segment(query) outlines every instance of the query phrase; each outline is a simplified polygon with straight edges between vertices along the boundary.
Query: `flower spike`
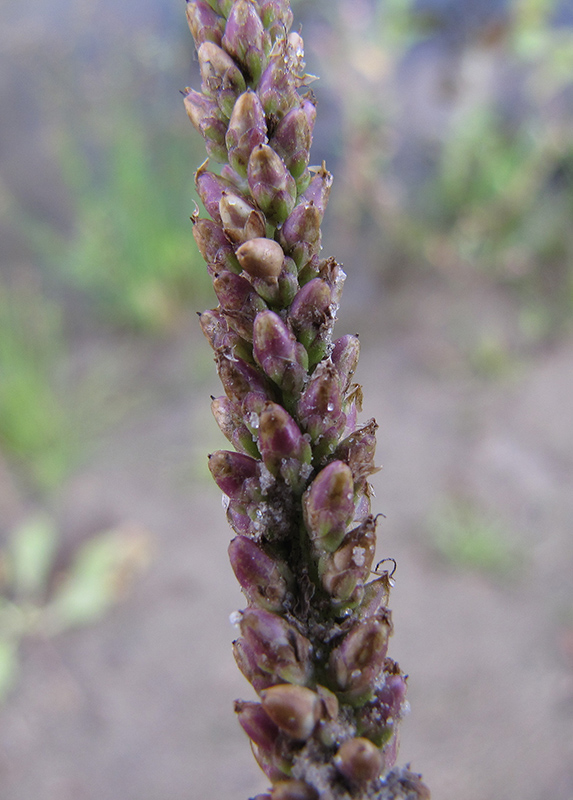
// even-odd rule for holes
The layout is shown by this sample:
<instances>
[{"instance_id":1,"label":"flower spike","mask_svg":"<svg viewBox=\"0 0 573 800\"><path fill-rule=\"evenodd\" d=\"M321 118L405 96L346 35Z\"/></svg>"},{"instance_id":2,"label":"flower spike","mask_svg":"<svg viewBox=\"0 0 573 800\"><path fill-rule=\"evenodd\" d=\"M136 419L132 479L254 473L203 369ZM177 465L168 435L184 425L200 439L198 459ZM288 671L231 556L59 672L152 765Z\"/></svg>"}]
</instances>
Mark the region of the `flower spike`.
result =
<instances>
[{"instance_id":1,"label":"flower spike","mask_svg":"<svg viewBox=\"0 0 573 800\"><path fill-rule=\"evenodd\" d=\"M345 274L334 258L321 258L321 225L334 179L325 166L311 167L310 154L316 111L305 69L303 39L293 28L290 0L187 0L186 14L198 52L202 89L186 89L184 105L191 122L204 139L209 159L196 171L196 189L209 218L192 215L193 234L213 281L218 307L200 314L200 325L213 350L223 393L210 402L215 421L234 450L218 450L209 456L209 470L225 498L227 518L235 534L228 548L231 565L247 604L237 617L240 634L233 644L235 662L259 698L234 703L239 723L250 739L255 758L272 786L254 800L427 800L430 794L418 775L396 766L399 724L405 708L406 677L387 653L393 626L388 606L391 581L387 572L372 572L376 546L376 517L372 515L369 479L375 470L376 421L358 423L362 389L352 382L360 351L358 336L332 337Z\"/></svg>"}]
</instances>

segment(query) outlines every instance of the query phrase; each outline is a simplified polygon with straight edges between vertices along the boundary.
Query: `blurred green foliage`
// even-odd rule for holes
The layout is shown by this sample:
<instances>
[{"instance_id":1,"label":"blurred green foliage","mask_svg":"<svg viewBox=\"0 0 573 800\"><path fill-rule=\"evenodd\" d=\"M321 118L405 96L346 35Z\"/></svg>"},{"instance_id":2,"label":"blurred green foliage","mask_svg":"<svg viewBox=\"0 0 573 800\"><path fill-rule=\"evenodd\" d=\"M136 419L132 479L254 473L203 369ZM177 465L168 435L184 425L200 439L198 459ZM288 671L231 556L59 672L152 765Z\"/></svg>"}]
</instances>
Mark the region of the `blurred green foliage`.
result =
<instances>
[{"instance_id":1,"label":"blurred green foliage","mask_svg":"<svg viewBox=\"0 0 573 800\"><path fill-rule=\"evenodd\" d=\"M66 400L64 389L58 381L63 355L65 351L60 312L56 304L48 300L35 280L16 283L0 282L0 449L15 462L31 483L42 490L52 489L59 484L69 469L76 446L71 406Z\"/></svg>"},{"instance_id":2,"label":"blurred green foliage","mask_svg":"<svg viewBox=\"0 0 573 800\"><path fill-rule=\"evenodd\" d=\"M442 105L439 129L435 121L411 143L426 159L424 168L411 187L393 162L405 122L402 117L405 98L399 94L401 69L413 47L433 36L432 23L407 0L390 0L376 5L371 21L352 19L351 4L341 2L336 34L343 43L345 58L338 58L339 66L323 52L325 79L336 86L343 113L343 153L348 190L342 200L345 218L359 225L365 216L376 223L382 246L381 269L393 261L401 268L405 264L428 265L452 276L461 264L515 290L526 312L534 311L537 336L570 324L573 308L573 229L569 222L573 209L573 27L553 25L556 0L511 0L506 16L465 36L461 35L454 45L440 39L443 53L450 46L451 72L443 86L427 84Z\"/></svg>"},{"instance_id":3,"label":"blurred green foliage","mask_svg":"<svg viewBox=\"0 0 573 800\"><path fill-rule=\"evenodd\" d=\"M51 266L66 283L82 291L109 324L152 333L162 332L176 326L182 314L201 304L207 294L210 283L192 236L190 217L197 199L193 183L193 165L198 158L193 149L193 135L183 138L178 130L158 129L141 118L133 104L127 103L110 115L113 125L107 127L105 136L94 142L77 136L77 128L62 131L57 148L59 165L68 191L72 218L71 233L65 234L39 220L32 220L28 231L40 257L48 255Z\"/></svg>"},{"instance_id":4,"label":"blurred green foliage","mask_svg":"<svg viewBox=\"0 0 573 800\"><path fill-rule=\"evenodd\" d=\"M61 547L61 537L52 520L44 515L25 519L11 534L5 547L0 548L0 704L5 699L18 677L20 642L27 637L50 638L64 631L97 622L124 596L130 587L133 577L148 565L149 543L147 533L133 526L125 525L94 535L77 548L66 566L58 568L58 558Z\"/></svg>"},{"instance_id":5,"label":"blurred green foliage","mask_svg":"<svg viewBox=\"0 0 573 800\"><path fill-rule=\"evenodd\" d=\"M516 551L512 546L506 532L498 521L482 511L473 503L466 499L450 498L434 515L430 523L430 534L434 547L441 557L453 566L474 570L495 577L509 577L521 564Z\"/></svg>"}]
</instances>

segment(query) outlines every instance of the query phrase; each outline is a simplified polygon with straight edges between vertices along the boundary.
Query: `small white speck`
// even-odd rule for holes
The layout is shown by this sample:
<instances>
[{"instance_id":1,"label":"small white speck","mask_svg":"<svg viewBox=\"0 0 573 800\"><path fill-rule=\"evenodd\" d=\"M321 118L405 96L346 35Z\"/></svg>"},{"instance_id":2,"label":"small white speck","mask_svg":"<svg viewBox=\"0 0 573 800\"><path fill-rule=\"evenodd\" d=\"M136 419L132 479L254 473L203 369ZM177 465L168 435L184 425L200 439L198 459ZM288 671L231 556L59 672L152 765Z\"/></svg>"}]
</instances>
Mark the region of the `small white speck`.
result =
<instances>
[{"instance_id":1,"label":"small white speck","mask_svg":"<svg viewBox=\"0 0 573 800\"><path fill-rule=\"evenodd\" d=\"M230 614L229 619L231 625L238 630L242 615L240 611L235 611Z\"/></svg>"},{"instance_id":2,"label":"small white speck","mask_svg":"<svg viewBox=\"0 0 573 800\"><path fill-rule=\"evenodd\" d=\"M365 557L366 551L364 547L355 546L352 551L352 559L355 565L359 567L363 566L365 563Z\"/></svg>"}]
</instances>

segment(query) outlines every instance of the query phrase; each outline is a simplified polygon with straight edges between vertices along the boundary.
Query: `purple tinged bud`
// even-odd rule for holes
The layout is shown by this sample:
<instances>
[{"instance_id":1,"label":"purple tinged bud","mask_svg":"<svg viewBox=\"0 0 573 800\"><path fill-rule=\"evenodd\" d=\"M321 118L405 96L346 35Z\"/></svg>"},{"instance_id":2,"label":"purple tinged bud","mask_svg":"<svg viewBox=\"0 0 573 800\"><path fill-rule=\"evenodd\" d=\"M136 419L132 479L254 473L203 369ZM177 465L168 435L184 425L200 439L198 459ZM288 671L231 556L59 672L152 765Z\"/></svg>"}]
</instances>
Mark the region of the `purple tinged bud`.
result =
<instances>
[{"instance_id":1,"label":"purple tinged bud","mask_svg":"<svg viewBox=\"0 0 573 800\"><path fill-rule=\"evenodd\" d=\"M307 202L313 202L317 208L322 218L325 212L333 181L332 173L328 172L324 165L317 169L315 174L311 180L308 187L302 196L302 199Z\"/></svg>"},{"instance_id":2,"label":"purple tinged bud","mask_svg":"<svg viewBox=\"0 0 573 800\"><path fill-rule=\"evenodd\" d=\"M245 510L245 506L238 501L230 500L227 509L227 520L237 535L255 536L257 532L256 526Z\"/></svg>"},{"instance_id":3,"label":"purple tinged bud","mask_svg":"<svg viewBox=\"0 0 573 800\"><path fill-rule=\"evenodd\" d=\"M202 202L212 219L219 223L222 222L219 209L219 203L224 192L233 193L234 189L233 185L223 178L207 170L203 164L197 172L195 178L196 189Z\"/></svg>"},{"instance_id":4,"label":"purple tinged bud","mask_svg":"<svg viewBox=\"0 0 573 800\"><path fill-rule=\"evenodd\" d=\"M379 748L389 743L397 729L397 724L402 717L407 688L406 679L395 662L386 659L384 684L376 690L372 699L358 711L356 718L358 732L372 740ZM392 765L386 757L384 766L389 769ZM391 669L386 669L389 661Z\"/></svg>"},{"instance_id":5,"label":"purple tinged bud","mask_svg":"<svg viewBox=\"0 0 573 800\"><path fill-rule=\"evenodd\" d=\"M239 97L233 109L226 134L226 143L229 153L229 162L239 175L246 177L249 158L252 151L256 146L267 142L267 127L264 110L256 93L249 89Z\"/></svg>"},{"instance_id":6,"label":"purple tinged bud","mask_svg":"<svg viewBox=\"0 0 573 800\"><path fill-rule=\"evenodd\" d=\"M292 765L285 759L278 754L276 749L271 754L262 749L255 746L252 749L254 758L260 768L272 783L283 780L285 776L290 772ZM260 795L265 800L267 797L272 800L271 795Z\"/></svg>"},{"instance_id":7,"label":"purple tinged bud","mask_svg":"<svg viewBox=\"0 0 573 800\"><path fill-rule=\"evenodd\" d=\"M294 420L283 407L275 403L267 403L260 415L258 432L259 436L258 441L260 451L266 467L275 476L280 474L287 484L295 491L301 491L310 472L310 464L312 453L308 440L301 432ZM303 469L303 465L307 465L307 469Z\"/></svg>"},{"instance_id":8,"label":"purple tinged bud","mask_svg":"<svg viewBox=\"0 0 573 800\"><path fill-rule=\"evenodd\" d=\"M227 150L225 142L227 127L226 121L216 103L207 96L190 89L184 99L184 105L190 120L196 129L204 138L209 155L218 161L225 163L227 159Z\"/></svg>"},{"instance_id":9,"label":"purple tinged bud","mask_svg":"<svg viewBox=\"0 0 573 800\"><path fill-rule=\"evenodd\" d=\"M311 99L305 98L302 102L302 107L306 115L311 134L311 136L313 132L317 114L316 107L316 103Z\"/></svg>"},{"instance_id":10,"label":"purple tinged bud","mask_svg":"<svg viewBox=\"0 0 573 800\"><path fill-rule=\"evenodd\" d=\"M271 719L260 703L237 700L234 705L234 709L238 716L239 722L244 730L255 745L268 752L272 750L279 734L279 728Z\"/></svg>"},{"instance_id":11,"label":"purple tinged bud","mask_svg":"<svg viewBox=\"0 0 573 800\"><path fill-rule=\"evenodd\" d=\"M261 394L270 399L273 395L269 383L260 370L231 353L222 352L217 354L216 360L218 373L227 396L235 403L241 403L248 394L252 392Z\"/></svg>"},{"instance_id":12,"label":"purple tinged bud","mask_svg":"<svg viewBox=\"0 0 573 800\"><path fill-rule=\"evenodd\" d=\"M319 362L324 356L327 348L331 330L334 321L331 303L331 290L327 283L319 278L315 278L304 285L296 295L289 311L289 319L297 339L303 344L309 355L309 363L313 365Z\"/></svg>"},{"instance_id":13,"label":"purple tinged bud","mask_svg":"<svg viewBox=\"0 0 573 800\"><path fill-rule=\"evenodd\" d=\"M261 211L255 209L251 203L239 195L224 192L219 203L219 212L226 236L236 244L240 244L250 239L257 238L264 236L266 229L265 218Z\"/></svg>"},{"instance_id":14,"label":"purple tinged bud","mask_svg":"<svg viewBox=\"0 0 573 800\"><path fill-rule=\"evenodd\" d=\"M272 239L262 237L248 240L237 249L236 256L243 270L248 273L251 277L264 279L273 282L277 280L283 268L284 258L284 253L280 245Z\"/></svg>"},{"instance_id":15,"label":"purple tinged bud","mask_svg":"<svg viewBox=\"0 0 573 800\"><path fill-rule=\"evenodd\" d=\"M302 102L298 107L291 109L280 121L270 142L272 148L284 161L293 178L299 178L308 165L310 156L310 149L312 141L312 129L309 123L309 117Z\"/></svg>"},{"instance_id":16,"label":"purple tinged bud","mask_svg":"<svg viewBox=\"0 0 573 800\"><path fill-rule=\"evenodd\" d=\"M367 738L357 737L344 741L334 758L334 763L338 771L348 780L353 783L362 784L371 781L380 776L383 765L383 756L379 749Z\"/></svg>"},{"instance_id":17,"label":"purple tinged bud","mask_svg":"<svg viewBox=\"0 0 573 800\"><path fill-rule=\"evenodd\" d=\"M384 573L381 577L365 585L363 599L358 610L359 617L362 619L373 616L379 611L381 607L386 607L389 600L391 585L388 573Z\"/></svg>"},{"instance_id":18,"label":"purple tinged bud","mask_svg":"<svg viewBox=\"0 0 573 800\"><path fill-rule=\"evenodd\" d=\"M225 396L212 399L211 410L216 421L220 429L227 439L231 441L233 432L239 423L240 417L231 401Z\"/></svg>"},{"instance_id":19,"label":"purple tinged bud","mask_svg":"<svg viewBox=\"0 0 573 800\"><path fill-rule=\"evenodd\" d=\"M299 81L298 85L303 85L306 79L313 76L308 76L304 74L305 65L304 58L304 43L300 34L296 32L291 32L287 38L287 51L286 56L290 69Z\"/></svg>"},{"instance_id":20,"label":"purple tinged bud","mask_svg":"<svg viewBox=\"0 0 573 800\"><path fill-rule=\"evenodd\" d=\"M232 353L245 359L248 355L248 360L252 360L252 355L247 352L248 344L233 330L229 328L225 315L218 309L204 311L200 315L200 324L203 332L215 352L221 352Z\"/></svg>"},{"instance_id":21,"label":"purple tinged bud","mask_svg":"<svg viewBox=\"0 0 573 800\"><path fill-rule=\"evenodd\" d=\"M281 612L283 608L283 601L287 592L287 584L275 560L269 556L254 542L245 536L239 536L231 541L229 548L230 562L236 577L250 604L261 607L269 611Z\"/></svg>"},{"instance_id":22,"label":"purple tinged bud","mask_svg":"<svg viewBox=\"0 0 573 800\"><path fill-rule=\"evenodd\" d=\"M271 791L271 800L318 800L319 796L317 791L311 786L305 782L300 780L284 780L275 783Z\"/></svg>"},{"instance_id":23,"label":"purple tinged bud","mask_svg":"<svg viewBox=\"0 0 573 800\"><path fill-rule=\"evenodd\" d=\"M255 319L253 329L253 351L255 359L260 365L264 372L284 391L291 393L300 392L306 377L303 350L278 314L272 311L268 310L258 314Z\"/></svg>"},{"instance_id":24,"label":"purple tinged bud","mask_svg":"<svg viewBox=\"0 0 573 800\"><path fill-rule=\"evenodd\" d=\"M315 459L320 458L332 452L346 423L346 417L342 410L342 397L338 378L338 374L330 361L323 361L316 368L300 399L298 406L298 415L304 428L310 435L314 443L314 448Z\"/></svg>"},{"instance_id":25,"label":"purple tinged bud","mask_svg":"<svg viewBox=\"0 0 573 800\"><path fill-rule=\"evenodd\" d=\"M221 169L221 176L230 182L238 193L243 196L247 196L251 193L246 178L239 175L229 164L224 164Z\"/></svg>"},{"instance_id":26,"label":"purple tinged bud","mask_svg":"<svg viewBox=\"0 0 573 800\"><path fill-rule=\"evenodd\" d=\"M274 723L294 740L301 742L308 740L312 734L320 718L322 710L322 700L317 693L303 686L298 686L290 684L279 684L271 687L261 692L262 707Z\"/></svg>"},{"instance_id":27,"label":"purple tinged bud","mask_svg":"<svg viewBox=\"0 0 573 800\"><path fill-rule=\"evenodd\" d=\"M302 196L310 184L312 177L310 170L307 167L300 176L296 179L297 195Z\"/></svg>"},{"instance_id":28,"label":"purple tinged bud","mask_svg":"<svg viewBox=\"0 0 573 800\"><path fill-rule=\"evenodd\" d=\"M258 665L254 649L245 639L241 638L233 642L233 654L238 667L246 679L250 682L257 693L272 685L276 682L274 676L267 671L263 671Z\"/></svg>"},{"instance_id":29,"label":"purple tinged bud","mask_svg":"<svg viewBox=\"0 0 573 800\"><path fill-rule=\"evenodd\" d=\"M233 60L223 49L212 42L208 41L200 45L198 49L198 57L202 80L202 91L216 100L222 112L228 119L231 115L234 105L239 95L246 91L246 84L242 73Z\"/></svg>"},{"instance_id":30,"label":"purple tinged bud","mask_svg":"<svg viewBox=\"0 0 573 800\"><path fill-rule=\"evenodd\" d=\"M383 669L388 646L388 639L392 631L390 612L385 609L374 616L358 622L345 637L340 645L332 651L328 666L330 677L339 690L338 695L344 702L360 707L370 700L376 688L376 682Z\"/></svg>"},{"instance_id":31,"label":"purple tinged bud","mask_svg":"<svg viewBox=\"0 0 573 800\"><path fill-rule=\"evenodd\" d=\"M346 462L351 468L356 486L364 486L366 478L379 470L374 463L376 444L375 432L378 427L377 423L372 419L362 427L355 431L338 445L335 452L336 456Z\"/></svg>"},{"instance_id":32,"label":"purple tinged bud","mask_svg":"<svg viewBox=\"0 0 573 800\"><path fill-rule=\"evenodd\" d=\"M283 262L282 270L276 279L270 280L251 276L251 281L256 291L265 301L269 306L282 309L287 308L292 302L299 288L296 266L291 258L286 257Z\"/></svg>"},{"instance_id":33,"label":"purple tinged bud","mask_svg":"<svg viewBox=\"0 0 573 800\"><path fill-rule=\"evenodd\" d=\"M293 259L300 270L312 257L320 252L321 246L321 214L313 202L299 202L294 208L281 227L279 234L279 240L286 253Z\"/></svg>"},{"instance_id":34,"label":"purple tinged bud","mask_svg":"<svg viewBox=\"0 0 573 800\"><path fill-rule=\"evenodd\" d=\"M220 429L229 441L235 446L238 451L255 458L260 458L260 454L251 434L242 422L241 418L233 404L226 396L212 399L211 410Z\"/></svg>"},{"instance_id":35,"label":"purple tinged bud","mask_svg":"<svg viewBox=\"0 0 573 800\"><path fill-rule=\"evenodd\" d=\"M227 16L228 13L233 0L205 0L209 5L216 13L220 15Z\"/></svg>"},{"instance_id":36,"label":"purple tinged bud","mask_svg":"<svg viewBox=\"0 0 573 800\"><path fill-rule=\"evenodd\" d=\"M188 0L186 10L188 23L197 48L204 42L210 41L220 46L224 28L224 21L207 2L189 2Z\"/></svg>"},{"instance_id":37,"label":"purple tinged bud","mask_svg":"<svg viewBox=\"0 0 573 800\"><path fill-rule=\"evenodd\" d=\"M263 73L257 87L257 92L267 116L272 116L279 119L283 117L300 99L295 87L295 78L286 60L287 48L284 44L270 56L268 64Z\"/></svg>"},{"instance_id":38,"label":"purple tinged bud","mask_svg":"<svg viewBox=\"0 0 573 800\"><path fill-rule=\"evenodd\" d=\"M249 456L231 451L217 451L209 456L209 468L214 479L220 489L229 497L236 500L241 499L245 492L245 483L250 481L251 485L259 481L259 462Z\"/></svg>"},{"instance_id":39,"label":"purple tinged bud","mask_svg":"<svg viewBox=\"0 0 573 800\"><path fill-rule=\"evenodd\" d=\"M285 682L301 685L307 684L312 675L311 646L310 641L300 634L296 628L281 617L264 609L247 608L242 614L239 626L247 648L249 648L258 667L262 672L272 676L274 683Z\"/></svg>"},{"instance_id":40,"label":"purple tinged bud","mask_svg":"<svg viewBox=\"0 0 573 800\"><path fill-rule=\"evenodd\" d=\"M279 33L288 32L292 26L293 20L293 14L288 0L260 0L260 7L261 17L264 27L269 30L274 41Z\"/></svg>"},{"instance_id":41,"label":"purple tinged bud","mask_svg":"<svg viewBox=\"0 0 573 800\"><path fill-rule=\"evenodd\" d=\"M333 307L337 310L346 276L346 274L339 263L333 258L328 258L319 263L318 275L330 285L332 292L332 297Z\"/></svg>"},{"instance_id":42,"label":"purple tinged bud","mask_svg":"<svg viewBox=\"0 0 573 800\"><path fill-rule=\"evenodd\" d=\"M363 585L370 573L376 547L375 519L370 515L363 523L353 530L346 534L341 545L334 553L323 556L319 563L319 572L324 588L333 599L339 603L351 601L358 602L363 599L364 595Z\"/></svg>"},{"instance_id":43,"label":"purple tinged bud","mask_svg":"<svg viewBox=\"0 0 573 800\"><path fill-rule=\"evenodd\" d=\"M246 68L254 84L258 81L266 62L265 51L270 50L270 40L264 29L256 4L251 0L235 0L230 11L226 24L222 44L226 51Z\"/></svg>"},{"instance_id":44,"label":"purple tinged bud","mask_svg":"<svg viewBox=\"0 0 573 800\"><path fill-rule=\"evenodd\" d=\"M331 359L339 374L343 393L347 390L358 364L360 349L360 344L358 336L350 335L345 335L335 341L331 354Z\"/></svg>"},{"instance_id":45,"label":"purple tinged bud","mask_svg":"<svg viewBox=\"0 0 573 800\"><path fill-rule=\"evenodd\" d=\"M247 171L248 182L253 198L265 214L270 222L277 225L283 222L293 209L297 195L295 182L282 159L271 147L265 144L260 144L253 149L249 159Z\"/></svg>"},{"instance_id":46,"label":"purple tinged bud","mask_svg":"<svg viewBox=\"0 0 573 800\"><path fill-rule=\"evenodd\" d=\"M335 551L340 545L344 538L346 530L353 517L354 511L354 489L351 471L347 465L340 461L334 461L321 470L305 493L303 500L304 521L309 535L316 547L329 552Z\"/></svg>"},{"instance_id":47,"label":"purple tinged bud","mask_svg":"<svg viewBox=\"0 0 573 800\"><path fill-rule=\"evenodd\" d=\"M224 269L239 273L241 269L234 252L233 248L220 225L211 220L192 217L193 225L193 236L200 252L207 263L209 271L213 274Z\"/></svg>"},{"instance_id":48,"label":"purple tinged bud","mask_svg":"<svg viewBox=\"0 0 573 800\"><path fill-rule=\"evenodd\" d=\"M244 339L250 340L253 334L253 325L256 315L266 308L266 304L253 289L251 284L246 278L231 272L223 272L214 279L213 286L215 293L231 327Z\"/></svg>"}]
</instances>

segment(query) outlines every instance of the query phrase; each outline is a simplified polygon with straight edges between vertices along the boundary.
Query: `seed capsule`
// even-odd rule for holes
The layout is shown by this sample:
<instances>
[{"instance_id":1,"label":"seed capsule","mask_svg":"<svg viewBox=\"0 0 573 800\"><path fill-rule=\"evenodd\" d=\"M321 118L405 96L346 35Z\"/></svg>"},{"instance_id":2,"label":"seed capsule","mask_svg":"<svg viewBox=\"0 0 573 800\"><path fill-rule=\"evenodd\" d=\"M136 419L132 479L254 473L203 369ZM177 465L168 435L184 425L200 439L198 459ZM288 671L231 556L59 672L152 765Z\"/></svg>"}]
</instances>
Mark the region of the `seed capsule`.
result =
<instances>
[{"instance_id":1,"label":"seed capsule","mask_svg":"<svg viewBox=\"0 0 573 800\"><path fill-rule=\"evenodd\" d=\"M319 795L315 789L303 781L295 780L288 780L275 783L271 792L271 796L272 800L318 800Z\"/></svg>"},{"instance_id":2,"label":"seed capsule","mask_svg":"<svg viewBox=\"0 0 573 800\"><path fill-rule=\"evenodd\" d=\"M345 741L339 749L334 759L335 766L341 774L351 782L364 783L373 780L379 776L383 765L383 758L381 752L372 742L365 738L357 737Z\"/></svg>"},{"instance_id":3,"label":"seed capsule","mask_svg":"<svg viewBox=\"0 0 573 800\"><path fill-rule=\"evenodd\" d=\"M236 256L243 270L253 277L274 281L278 278L282 270L284 259L284 253L280 245L272 239L262 238L254 238L248 240L237 249Z\"/></svg>"},{"instance_id":4,"label":"seed capsule","mask_svg":"<svg viewBox=\"0 0 573 800\"><path fill-rule=\"evenodd\" d=\"M306 741L312 734L321 715L322 701L318 694L305 687L288 684L281 684L266 689L261 694L262 705L267 714L280 729L284 731L292 738L298 741Z\"/></svg>"}]
</instances>

